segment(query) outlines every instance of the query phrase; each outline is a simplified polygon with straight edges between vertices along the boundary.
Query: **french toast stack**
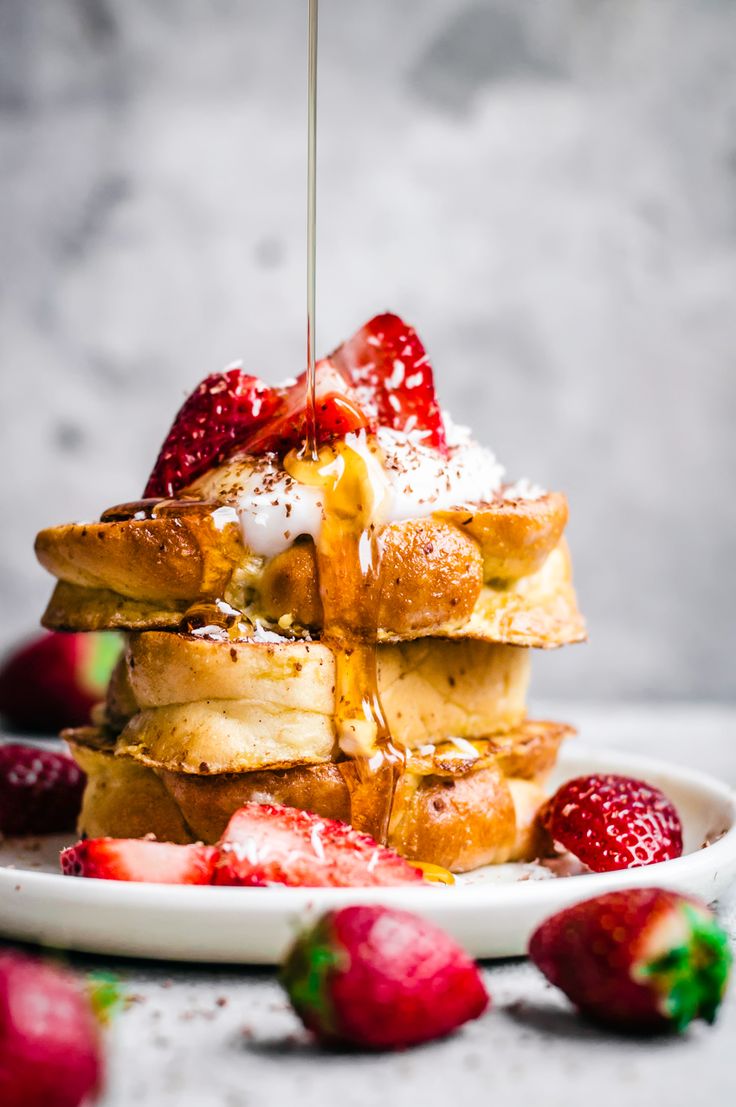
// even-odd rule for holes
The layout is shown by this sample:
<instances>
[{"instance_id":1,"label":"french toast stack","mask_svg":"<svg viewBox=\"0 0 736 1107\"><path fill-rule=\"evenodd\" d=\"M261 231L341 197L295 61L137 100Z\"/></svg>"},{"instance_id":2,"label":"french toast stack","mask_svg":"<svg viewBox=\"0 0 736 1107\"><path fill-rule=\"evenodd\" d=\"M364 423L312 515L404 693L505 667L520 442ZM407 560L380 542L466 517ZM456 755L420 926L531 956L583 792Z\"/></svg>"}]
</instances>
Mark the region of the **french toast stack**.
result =
<instances>
[{"instance_id":1,"label":"french toast stack","mask_svg":"<svg viewBox=\"0 0 736 1107\"><path fill-rule=\"evenodd\" d=\"M180 410L146 489L146 499L105 511L98 523L51 527L36 538L37 558L58 580L43 622L59 630L124 629L128 642L94 726L64 732L88 779L79 830L87 836L139 837L148 834L173 842L216 841L233 812L246 801L283 803L360 826L411 859L458 871L537 855L535 815L567 726L527 720L525 705L531 649L562 646L586 636L572 586L570 560L563 535L568 513L564 496L498 481L480 500L447 504L446 495L370 525L380 554L373 641L378 690L392 745L402 758L392 778L387 824L376 827L356 801L354 752L346 749L336 724L338 671L350 649L326 634L330 612L318 532L310 533L284 460L304 436L305 382L273 390L236 368L206 379ZM422 465L431 452L439 486L459 455L442 426L428 361L415 333L394 316L380 316L318 367L320 442L367 440L388 472L419 437ZM271 505L283 524L277 542L244 525L245 515ZM391 456L381 448L381 427L394 434Z\"/></svg>"}]
</instances>

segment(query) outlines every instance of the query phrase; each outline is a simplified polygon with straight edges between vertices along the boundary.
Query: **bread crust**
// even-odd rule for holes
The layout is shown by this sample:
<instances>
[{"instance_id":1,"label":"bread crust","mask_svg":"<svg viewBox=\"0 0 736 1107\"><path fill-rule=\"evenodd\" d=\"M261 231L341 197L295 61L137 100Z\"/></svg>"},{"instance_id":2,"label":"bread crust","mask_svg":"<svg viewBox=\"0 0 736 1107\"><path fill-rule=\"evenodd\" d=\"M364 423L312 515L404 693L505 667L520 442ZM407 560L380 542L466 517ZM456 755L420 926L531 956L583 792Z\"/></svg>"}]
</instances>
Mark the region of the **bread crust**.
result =
<instances>
[{"instance_id":1,"label":"bread crust","mask_svg":"<svg viewBox=\"0 0 736 1107\"><path fill-rule=\"evenodd\" d=\"M122 729L121 750L145 764L194 774L250 771L295 763L314 764L332 759L335 748L335 657L328 645L312 642L266 643L217 641L166 632L149 632L131 636L126 653L126 677L117 674L110 687L110 724ZM459 738L501 734L517 726L524 718L530 664L528 652L486 642L426 640L378 647L379 692L394 742L409 749L442 742L449 733Z\"/></svg>"},{"instance_id":2,"label":"bread crust","mask_svg":"<svg viewBox=\"0 0 736 1107\"><path fill-rule=\"evenodd\" d=\"M381 585L378 603L377 623L387 635L412 637L430 633L439 626L460 627L471 615L483 584L482 557L477 544L455 527L430 518L404 521L384 528L380 536L381 560ZM268 619L278 620L286 612L300 625L316 630L324 624L315 545L310 539L295 544L266 564L259 585L259 605Z\"/></svg>"},{"instance_id":3,"label":"bread crust","mask_svg":"<svg viewBox=\"0 0 736 1107\"><path fill-rule=\"evenodd\" d=\"M277 802L310 810L322 816L350 822L350 792L338 763L292 766L286 769L211 775L195 775L143 766L115 748L113 737L91 727L65 733L75 757L89 777L78 830L89 836L139 837L149 832L168 841L217 841L233 812L245 802ZM556 746L572 731L562 724L537 722L526 724L516 732L520 751L515 765L524 775L508 778L491 742L472 742L478 756L452 758L450 744L439 749L431 760L424 754L412 755L398 786L388 836L388 843L410 859L430 862L458 872L505 861L531 859L540 849L533 818L544 797L543 785L549 762L529 753L528 730L545 731Z\"/></svg>"},{"instance_id":4,"label":"bread crust","mask_svg":"<svg viewBox=\"0 0 736 1107\"><path fill-rule=\"evenodd\" d=\"M35 544L36 556L42 565L60 580L86 588L107 590L137 601L146 601L163 606L193 600L201 596L223 596L228 587L235 568L245 557L237 522L217 527L211 510L198 514L67 525L48 528L38 533Z\"/></svg>"},{"instance_id":5,"label":"bread crust","mask_svg":"<svg viewBox=\"0 0 736 1107\"><path fill-rule=\"evenodd\" d=\"M567 516L567 500L557 492L532 500L502 500L390 525L381 531L382 569L378 613L379 637L387 642L427 636L473 637L513 644L547 647L583 640L585 632L572 585L569 555L561 535ZM236 522L215 523L212 505L204 505L199 514L190 507L188 513L145 519L126 519L50 528L37 535L36 550L40 562L60 579L42 621L51 629L75 630L172 628L180 626L190 605L219 599L277 622L282 616L316 633L323 623L315 549L311 539L302 539L268 562L244 550Z\"/></svg>"},{"instance_id":6,"label":"bread crust","mask_svg":"<svg viewBox=\"0 0 736 1107\"><path fill-rule=\"evenodd\" d=\"M467 638L503 644L547 649L584 641L587 635L584 621L579 611L572 581L572 566L564 538L538 572L505 585L482 585L469 619L458 626L454 616L449 623L437 625L421 634L405 627L402 633L379 627L379 640L385 642L410 641L419 637ZM85 588L65 582L58 582L42 621L48 629L88 631L110 629L150 630L179 628L185 613L186 603L163 606L130 599L105 590Z\"/></svg>"},{"instance_id":7,"label":"bread crust","mask_svg":"<svg viewBox=\"0 0 736 1107\"><path fill-rule=\"evenodd\" d=\"M559 545L568 519L568 503L563 493L549 492L535 499L499 497L487 503L471 505L437 513L437 518L452 524L477 542L482 555L484 582L507 582L531 575L539 571L553 550Z\"/></svg>"}]
</instances>

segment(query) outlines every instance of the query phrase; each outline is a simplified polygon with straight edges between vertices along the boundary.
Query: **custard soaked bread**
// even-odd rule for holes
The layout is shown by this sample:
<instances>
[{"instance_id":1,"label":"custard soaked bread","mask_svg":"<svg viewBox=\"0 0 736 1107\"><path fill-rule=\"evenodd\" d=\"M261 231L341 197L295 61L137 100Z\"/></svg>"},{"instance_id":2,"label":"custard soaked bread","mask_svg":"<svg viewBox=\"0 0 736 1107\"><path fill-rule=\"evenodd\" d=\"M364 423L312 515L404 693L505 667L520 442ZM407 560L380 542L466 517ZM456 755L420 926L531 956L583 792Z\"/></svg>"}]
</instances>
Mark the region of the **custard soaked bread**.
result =
<instances>
[{"instance_id":1,"label":"custard soaked bread","mask_svg":"<svg viewBox=\"0 0 736 1107\"><path fill-rule=\"evenodd\" d=\"M51 527L37 535L36 556L58 580L43 622L56 630L127 629L128 645L94 727L66 735L89 780L79 829L89 835L139 836L149 832L172 841L216 840L234 809L247 800L277 801L350 822L411 858L457 870L533 856L539 845L533 819L566 726L525 720L530 647L556 647L584 639L564 534L568 513L566 498L521 481L510 485L492 454L450 421L437 404L431 367L417 334L393 315L378 316L317 367L312 423L305 378L273 389L235 367L205 379L178 412L144 492L145 499L111 508L95 523Z\"/></svg>"},{"instance_id":2,"label":"custard soaked bread","mask_svg":"<svg viewBox=\"0 0 736 1107\"><path fill-rule=\"evenodd\" d=\"M562 740L571 730L559 724L527 722L496 741L457 742L412 752L397 783L386 842L412 860L430 861L457 873L483 865L531 859L540 851L533 818L544 797L543 785ZM352 821L351 796L345 761L242 772L234 771L215 773L177 771L129 756L111 734L90 727L64 733L74 754L89 779L78 829L87 836L138 837L151 832L163 840L216 842L234 811L245 802L275 802L306 809L326 817Z\"/></svg>"},{"instance_id":3,"label":"custard soaked bread","mask_svg":"<svg viewBox=\"0 0 736 1107\"><path fill-rule=\"evenodd\" d=\"M243 544L235 510L217 501L128 504L129 518L104 519L100 523L49 528L38 535L35 548L40 562L60 580L43 621L51 629L78 630L163 628L180 626L193 604L218 600L276 623L285 617L309 631L319 631L324 621L314 541L302 536L272 557L259 556ZM585 633L572 586L569 558L562 535L567 517L567 503L561 494L548 494L535 500L507 499L443 513L441 518L406 520L385 526L380 533L382 578L377 617L379 638L386 641L448 635L543 647L580 641ZM230 484L224 494L234 495Z\"/></svg>"},{"instance_id":4,"label":"custard soaked bread","mask_svg":"<svg viewBox=\"0 0 736 1107\"><path fill-rule=\"evenodd\" d=\"M126 675L115 680L112 718L122 720L120 681L132 716L125 724L121 741L131 755L167 767L195 773L204 762L213 773L328 761L338 752L335 728L335 655L328 645L316 642L214 641L192 635L150 632L131 636L125 659ZM529 669L528 651L480 642L419 641L378 648L378 689L394 742L405 749L443 742L447 737L472 738L500 734L518 725L524 718Z\"/></svg>"}]
</instances>

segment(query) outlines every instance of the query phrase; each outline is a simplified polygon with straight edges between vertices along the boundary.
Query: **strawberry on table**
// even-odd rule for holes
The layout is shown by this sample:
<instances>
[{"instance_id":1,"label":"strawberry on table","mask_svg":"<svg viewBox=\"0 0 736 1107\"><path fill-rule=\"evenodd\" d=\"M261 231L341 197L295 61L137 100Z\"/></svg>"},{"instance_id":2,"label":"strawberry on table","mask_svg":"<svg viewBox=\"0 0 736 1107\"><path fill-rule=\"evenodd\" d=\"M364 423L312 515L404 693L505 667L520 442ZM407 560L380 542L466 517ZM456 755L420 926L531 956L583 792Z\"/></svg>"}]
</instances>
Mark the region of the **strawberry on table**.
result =
<instances>
[{"instance_id":1,"label":"strawberry on table","mask_svg":"<svg viewBox=\"0 0 736 1107\"><path fill-rule=\"evenodd\" d=\"M211 882L217 851L215 847L200 844L179 845L147 839L127 839L100 838L83 840L61 852L60 861L62 873L69 876L136 882L201 885Z\"/></svg>"},{"instance_id":2,"label":"strawberry on table","mask_svg":"<svg viewBox=\"0 0 736 1107\"><path fill-rule=\"evenodd\" d=\"M483 1014L490 1001L475 963L449 935L431 923L411 913L375 905L348 907L325 914L316 924L297 939L282 968L281 981L297 1014L307 1028L326 1044L341 1043L377 1050L400 1049L447 1035L466 1022Z\"/></svg>"},{"instance_id":3,"label":"strawberry on table","mask_svg":"<svg viewBox=\"0 0 736 1107\"><path fill-rule=\"evenodd\" d=\"M59 832L73 829L80 809L85 780L84 774L68 754L19 743L0 744L0 834L7 836L36 835Z\"/></svg>"},{"instance_id":4,"label":"strawberry on table","mask_svg":"<svg viewBox=\"0 0 736 1107\"><path fill-rule=\"evenodd\" d=\"M539 812L539 822L554 842L562 846L595 872L610 871L647 865L681 856L683 847L681 822L674 805L659 789L640 780L612 774L593 774L568 781L560 787Z\"/></svg>"},{"instance_id":5,"label":"strawberry on table","mask_svg":"<svg viewBox=\"0 0 736 1107\"><path fill-rule=\"evenodd\" d=\"M91 708L103 698L109 679L122 647L121 637L114 633L69 633L47 632L9 655L0 669L0 712L6 725L20 732L53 735L63 728L89 724Z\"/></svg>"},{"instance_id":6,"label":"strawberry on table","mask_svg":"<svg viewBox=\"0 0 736 1107\"><path fill-rule=\"evenodd\" d=\"M331 359L352 383L359 404L369 418L379 425L402 431L425 431L424 444L445 452L446 439L441 410L436 397L432 367L424 347L415 331L396 315L387 313L374 317L331 355Z\"/></svg>"},{"instance_id":7,"label":"strawberry on table","mask_svg":"<svg viewBox=\"0 0 736 1107\"><path fill-rule=\"evenodd\" d=\"M272 883L306 887L327 886L384 886L422 882L422 874L396 853L346 824L283 805L248 803L233 815L219 843L220 855L215 872L215 883L221 885L265 886Z\"/></svg>"},{"instance_id":8,"label":"strawberry on table","mask_svg":"<svg viewBox=\"0 0 736 1107\"><path fill-rule=\"evenodd\" d=\"M728 937L705 904L684 895L655 888L638 888L613 892L582 902L553 916L539 927L530 940L529 956L549 980L563 992L587 1016L618 1029L645 1032L667 1029L682 1031L697 1018L713 1023L727 986L732 960Z\"/></svg>"},{"instance_id":9,"label":"strawberry on table","mask_svg":"<svg viewBox=\"0 0 736 1107\"><path fill-rule=\"evenodd\" d=\"M4 1107L76 1107L94 1102L101 1088L104 1067L98 1028L89 998L71 973L35 958L14 952L0 953L0 1104Z\"/></svg>"}]
</instances>

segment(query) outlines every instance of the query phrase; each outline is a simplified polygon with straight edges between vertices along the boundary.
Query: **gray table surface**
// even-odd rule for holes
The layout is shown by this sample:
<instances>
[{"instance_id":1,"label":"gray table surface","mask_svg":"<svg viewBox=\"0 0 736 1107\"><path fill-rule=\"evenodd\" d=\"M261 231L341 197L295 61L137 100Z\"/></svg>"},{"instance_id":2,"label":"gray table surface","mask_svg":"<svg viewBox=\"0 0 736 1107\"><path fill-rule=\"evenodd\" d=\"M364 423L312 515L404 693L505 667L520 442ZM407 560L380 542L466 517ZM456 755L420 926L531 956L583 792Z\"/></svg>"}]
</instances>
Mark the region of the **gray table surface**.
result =
<instances>
[{"instance_id":1,"label":"gray table surface","mask_svg":"<svg viewBox=\"0 0 736 1107\"><path fill-rule=\"evenodd\" d=\"M714 1107L729 1107L736 1102L736 985L732 989L714 1029L698 1024L682 1039L637 1040L616 1037L587 1025L572 1014L563 997L547 986L533 967L521 960L487 964L484 970L493 1001L490 1012L449 1039L401 1054L372 1056L322 1052L309 1043L270 971L72 956L71 961L81 969L106 967L120 974L129 1001L107 1033L108 1084L102 1107L262 1107L293 1103L303 1107L359 1107L379 1103L389 1107L445 1105L454 1096L461 1104L520 1105L543 1103L545 1107L611 1107L665 1104L669 1107L690 1107L695 1098ZM707 770L736 785L736 709L694 705L638 708L555 705L549 710L578 724L587 743L640 751ZM719 905L724 919L736 939L736 888Z\"/></svg>"}]
</instances>

